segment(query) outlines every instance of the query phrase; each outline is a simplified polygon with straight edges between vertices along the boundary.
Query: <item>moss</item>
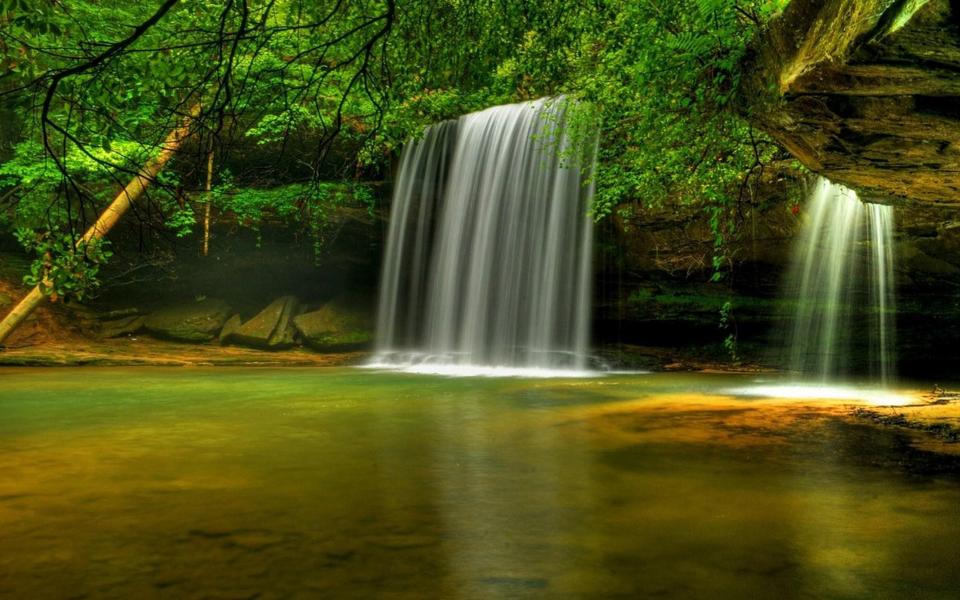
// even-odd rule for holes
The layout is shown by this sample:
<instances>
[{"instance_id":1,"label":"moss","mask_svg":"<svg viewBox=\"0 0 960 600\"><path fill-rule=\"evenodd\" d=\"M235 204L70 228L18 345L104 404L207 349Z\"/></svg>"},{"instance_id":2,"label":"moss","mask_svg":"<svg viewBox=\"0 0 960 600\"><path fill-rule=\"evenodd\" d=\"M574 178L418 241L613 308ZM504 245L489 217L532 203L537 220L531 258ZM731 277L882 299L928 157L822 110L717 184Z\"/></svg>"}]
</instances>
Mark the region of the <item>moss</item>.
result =
<instances>
[{"instance_id":1,"label":"moss","mask_svg":"<svg viewBox=\"0 0 960 600\"><path fill-rule=\"evenodd\" d=\"M656 294L649 290L642 288L631 292L626 301L632 307L649 303L673 307L685 307L714 310L719 311L725 303L732 300L735 309L748 309L767 310L783 307L786 303L782 299L744 296L739 296L735 294L725 295L666 293Z\"/></svg>"},{"instance_id":2,"label":"moss","mask_svg":"<svg viewBox=\"0 0 960 600\"><path fill-rule=\"evenodd\" d=\"M369 332L359 331L325 334L316 337L315 341L318 345L331 347L344 346L367 343L371 341L372 337Z\"/></svg>"},{"instance_id":3,"label":"moss","mask_svg":"<svg viewBox=\"0 0 960 600\"><path fill-rule=\"evenodd\" d=\"M910 22L916 12L929 2L929 0L899 0L892 5L884 14L870 38L871 42L894 33Z\"/></svg>"}]
</instances>

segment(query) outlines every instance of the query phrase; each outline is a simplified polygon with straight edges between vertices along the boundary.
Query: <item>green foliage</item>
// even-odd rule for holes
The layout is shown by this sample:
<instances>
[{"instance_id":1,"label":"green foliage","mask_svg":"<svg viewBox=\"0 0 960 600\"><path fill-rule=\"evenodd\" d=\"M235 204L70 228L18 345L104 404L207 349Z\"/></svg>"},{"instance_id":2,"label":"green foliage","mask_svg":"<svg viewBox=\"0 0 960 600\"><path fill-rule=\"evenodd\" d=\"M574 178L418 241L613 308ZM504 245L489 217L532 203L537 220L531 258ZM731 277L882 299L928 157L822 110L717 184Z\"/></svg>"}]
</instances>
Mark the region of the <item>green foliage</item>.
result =
<instances>
[{"instance_id":1,"label":"green foliage","mask_svg":"<svg viewBox=\"0 0 960 600\"><path fill-rule=\"evenodd\" d=\"M74 231L89 223L158 149L160 142L195 104L202 106L190 145L214 149L218 157L243 157L245 147L263 147L278 157L264 178L244 172L235 182L227 175L208 199L243 225L259 230L262 221L273 218L311 233L318 256L339 223L335 210L349 199L371 207L374 199L368 187L358 184L320 183L284 185L291 180L321 179L333 156L352 167L354 153L375 130L385 104L387 28L393 24L393 4L387 0L296 2L289 0L179 0L165 13L157 12L163 2L134 3L123 0L72 0L68 2L0 0L0 119L14 114L17 139L5 140L7 129L0 123L0 230ZM197 230L197 188L202 185L205 162L200 153L183 152L161 174L127 219L140 218L152 227L161 223L182 239ZM294 140L295 156L285 158L275 151ZM135 36L134 42L113 52L112 44ZM328 142L338 136L339 148L328 154ZM4 148L16 145L8 161ZM81 279L93 273L76 271ZM348 170L337 165L337 176Z\"/></svg>"},{"instance_id":2,"label":"green foliage","mask_svg":"<svg viewBox=\"0 0 960 600\"><path fill-rule=\"evenodd\" d=\"M127 48L103 58L100 53L154 15L160 4L117 0L74 0L67 2L0 0L0 111L15 112L24 126L13 157L0 165L0 193L12 198L9 208L0 208L0 226L71 230L101 208L157 148L158 143L198 100L204 109L195 126L199 148L217 148L221 179L206 200L255 231L268 218L307 229L319 253L339 225L335 213L350 200L373 206L371 190L353 180L382 177L398 147L432 123L495 104L562 95L572 99L564 119L576 142L570 160L589 150L599 128L594 218L630 213L638 205L688 204L703 208L714 233L717 280L731 262L725 250L738 233L737 221L749 178L777 147L743 121L735 105L746 44L760 25L785 6L787 0L601 0L586 4L561 0L411 0L395 8L386 0L297 2L293 0L180 0ZM150 197L166 225L182 238L196 230L196 208L187 201L202 185L203 151L176 158ZM253 148L277 158L262 171L238 168L233 163ZM97 60L59 80L45 115L40 102L55 76Z\"/></svg>"},{"instance_id":3,"label":"green foliage","mask_svg":"<svg viewBox=\"0 0 960 600\"><path fill-rule=\"evenodd\" d=\"M639 202L650 205L678 202L703 205L707 211L720 248L726 238L724 219L735 202L740 184L756 161L768 159L773 146L765 143L758 157L757 139L762 140L736 112L732 104L740 80L739 65L748 42L756 30L756 24L742 15L753 13L759 23L767 19L785 3L762 0L679 0L672 2L617 3L598 13L589 33L582 38L573 88L591 104L585 106L602 114L604 122L597 177L596 216L608 215L623 202Z\"/></svg>"},{"instance_id":4,"label":"green foliage","mask_svg":"<svg viewBox=\"0 0 960 600\"><path fill-rule=\"evenodd\" d=\"M190 206L178 207L170 211L170 215L166 218L165 223L167 227L174 231L175 235L179 238L187 237L193 233L193 229L197 222L196 215L193 209Z\"/></svg>"},{"instance_id":5,"label":"green foliage","mask_svg":"<svg viewBox=\"0 0 960 600\"><path fill-rule=\"evenodd\" d=\"M281 221L289 226L306 226L313 244L315 256L319 261L331 237L340 224L339 210L352 206L361 206L371 217L375 206L375 197L369 186L361 183L342 183L318 182L291 184L272 188L252 188L236 186L230 173L226 172L221 177L221 183L211 190L210 200L220 211L231 216L240 225L256 231L259 237L261 225L269 218Z\"/></svg>"},{"instance_id":6,"label":"green foliage","mask_svg":"<svg viewBox=\"0 0 960 600\"><path fill-rule=\"evenodd\" d=\"M736 320L733 314L733 305L731 301L727 301L721 306L720 313L720 328L727 332L722 344L732 363L736 366L740 365L741 359L738 353L737 340Z\"/></svg>"},{"instance_id":7,"label":"green foliage","mask_svg":"<svg viewBox=\"0 0 960 600\"><path fill-rule=\"evenodd\" d=\"M22 228L17 230L16 237L25 249L37 256L23 280L27 285L36 286L53 301L83 300L99 287L98 275L100 268L110 257L109 242L95 238L88 242L78 241L71 234L59 231L38 231Z\"/></svg>"},{"instance_id":8,"label":"green foliage","mask_svg":"<svg viewBox=\"0 0 960 600\"><path fill-rule=\"evenodd\" d=\"M28 228L58 228L67 225L66 210L72 207L54 201L58 191L65 186L63 176L38 142L28 140L15 145L13 159L0 164L0 188L14 188L18 198L12 213L5 214L0 222ZM71 170L74 186L100 201L89 207L91 213L100 212L114 191L126 183L125 179L150 157L147 150L135 142L126 140L112 142L109 148L79 148L73 145L62 160ZM160 174L152 196L166 218L164 224L182 238L190 235L196 222L194 211L170 192L182 184L176 172L167 171ZM122 165L125 170L118 174L114 165Z\"/></svg>"},{"instance_id":9,"label":"green foliage","mask_svg":"<svg viewBox=\"0 0 960 600\"><path fill-rule=\"evenodd\" d=\"M66 226L68 205L55 202L58 193L67 188L63 176L38 141L27 140L14 145L14 156L9 160L0 164L0 189L14 189L17 199L12 212L5 215L5 221L14 223L18 227L36 228L44 226L54 228ZM134 169L148 159L149 151L132 140L115 141L109 148L97 147L79 148L71 143L61 160L72 172L74 179L73 184L85 194L101 189L117 189L120 177L129 177L116 171L118 166L123 169Z\"/></svg>"},{"instance_id":10,"label":"green foliage","mask_svg":"<svg viewBox=\"0 0 960 600\"><path fill-rule=\"evenodd\" d=\"M739 207L750 188L745 181L770 159L778 146L748 125L734 105L741 76L740 66L747 44L760 25L784 8L788 0L684 0L640 2L605 0L586 6L551 0L532 6L524 2L427 2L430 17L415 18L416 11L401 16L400 27L407 41L423 37L428 29L439 41L396 47L397 80L392 91L399 97L386 118L387 132L377 141L392 149L428 124L481 106L563 93L577 100L566 118L576 131L589 131L601 123L594 215L598 220L638 204L654 206L675 203L703 206L715 235L717 273L730 263L726 243L736 236ZM465 40L450 45L442 40Z\"/></svg>"}]
</instances>

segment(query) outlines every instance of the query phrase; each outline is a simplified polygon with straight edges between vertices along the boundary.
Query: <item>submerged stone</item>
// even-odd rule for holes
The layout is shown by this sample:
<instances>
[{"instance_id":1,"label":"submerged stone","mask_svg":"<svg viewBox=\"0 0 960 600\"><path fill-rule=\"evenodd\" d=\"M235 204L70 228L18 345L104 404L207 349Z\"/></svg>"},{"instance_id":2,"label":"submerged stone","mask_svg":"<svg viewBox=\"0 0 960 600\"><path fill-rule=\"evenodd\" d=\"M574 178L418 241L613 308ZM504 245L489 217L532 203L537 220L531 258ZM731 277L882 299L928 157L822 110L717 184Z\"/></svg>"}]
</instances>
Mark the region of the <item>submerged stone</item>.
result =
<instances>
[{"instance_id":1,"label":"submerged stone","mask_svg":"<svg viewBox=\"0 0 960 600\"><path fill-rule=\"evenodd\" d=\"M166 308L153 312L144 319L144 327L152 334L160 337L183 341L198 342L204 342L214 339L220 331L231 312L231 308L226 302L216 299L206 299L195 302Z\"/></svg>"}]
</instances>

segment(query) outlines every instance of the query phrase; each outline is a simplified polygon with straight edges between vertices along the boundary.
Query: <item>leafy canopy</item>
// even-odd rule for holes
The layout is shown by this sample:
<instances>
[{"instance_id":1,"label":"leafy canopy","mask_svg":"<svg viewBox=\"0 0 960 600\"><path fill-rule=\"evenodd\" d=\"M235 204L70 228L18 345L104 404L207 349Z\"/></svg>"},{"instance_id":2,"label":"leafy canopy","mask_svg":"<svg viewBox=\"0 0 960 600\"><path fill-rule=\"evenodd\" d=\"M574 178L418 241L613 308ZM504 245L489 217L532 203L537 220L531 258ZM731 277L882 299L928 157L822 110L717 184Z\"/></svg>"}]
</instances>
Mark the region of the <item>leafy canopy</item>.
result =
<instances>
[{"instance_id":1,"label":"leafy canopy","mask_svg":"<svg viewBox=\"0 0 960 600\"><path fill-rule=\"evenodd\" d=\"M0 116L9 116L0 130L0 226L78 234L193 107L200 106L190 143L154 187L139 218L161 218L181 236L195 231L199 207L208 202L254 228L266 215L306 220L319 240L336 198L369 194L363 185L340 194L340 183L384 179L398 147L431 123L496 104L563 94L577 100L571 123L587 139L600 129L594 215L628 214L635 206L678 202L698 204L708 211L718 244L717 265L723 263L723 242L735 233L737 209L778 149L741 117L735 103L746 44L760 26L785 6L786 0L595 0L588 2L507 0L225 0L0 0ZM209 153L216 155L216 192L202 194Z\"/></svg>"}]
</instances>

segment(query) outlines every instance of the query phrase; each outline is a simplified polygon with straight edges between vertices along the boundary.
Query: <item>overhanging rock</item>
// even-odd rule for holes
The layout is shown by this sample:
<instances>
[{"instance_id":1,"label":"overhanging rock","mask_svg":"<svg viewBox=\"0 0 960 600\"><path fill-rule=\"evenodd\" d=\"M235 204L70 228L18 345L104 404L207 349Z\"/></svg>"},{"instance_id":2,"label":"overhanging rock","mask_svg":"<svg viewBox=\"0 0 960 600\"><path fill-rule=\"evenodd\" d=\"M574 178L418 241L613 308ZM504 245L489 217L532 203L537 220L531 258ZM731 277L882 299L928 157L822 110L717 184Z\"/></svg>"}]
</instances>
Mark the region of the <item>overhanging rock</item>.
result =
<instances>
[{"instance_id":1,"label":"overhanging rock","mask_svg":"<svg viewBox=\"0 0 960 600\"><path fill-rule=\"evenodd\" d=\"M960 0L792 0L788 7L754 43L745 67L746 76L740 103L750 119L786 147L803 165L837 182L857 188L866 200L893 201L908 199L939 203L960 204Z\"/></svg>"}]
</instances>

